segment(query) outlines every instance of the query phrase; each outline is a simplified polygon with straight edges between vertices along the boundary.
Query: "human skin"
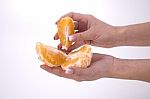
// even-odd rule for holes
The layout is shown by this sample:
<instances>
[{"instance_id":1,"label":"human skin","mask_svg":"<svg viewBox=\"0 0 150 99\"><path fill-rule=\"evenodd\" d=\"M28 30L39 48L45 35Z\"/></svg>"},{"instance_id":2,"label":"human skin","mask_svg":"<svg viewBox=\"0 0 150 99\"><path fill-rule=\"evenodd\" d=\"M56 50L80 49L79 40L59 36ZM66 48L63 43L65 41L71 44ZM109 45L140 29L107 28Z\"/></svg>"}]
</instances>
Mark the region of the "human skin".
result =
<instances>
[{"instance_id":1,"label":"human skin","mask_svg":"<svg viewBox=\"0 0 150 99\"><path fill-rule=\"evenodd\" d=\"M84 44L85 43L89 44L93 46L111 48L111 47L124 46L149 46L150 44L150 22L131 25L123 26L113 26L106 23L98 19L91 15L75 13L71 12L61 17L70 16L75 21L75 28L78 32L73 35L69 36L69 40L75 42L68 50L69 51L70 51ZM67 74L60 68L52 68L45 65L41 65L41 69L42 68L47 71L56 75L67 78L76 80L77 81L90 81L106 77L109 78L129 79L130 80L139 80L143 81L150 82L150 59L122 59L116 58L112 56L99 54L93 54L92 60L90 65L88 68L84 69L80 68L76 68L76 67L72 68L73 72ZM57 33L54 37L55 41L59 39ZM61 49L61 44L59 44L57 48Z\"/></svg>"},{"instance_id":2,"label":"human skin","mask_svg":"<svg viewBox=\"0 0 150 99\"><path fill-rule=\"evenodd\" d=\"M77 67L71 68L75 71L74 72L70 74L65 73L61 68L62 67L52 68L46 65L41 65L41 68L49 72L50 73L54 74L58 76L63 77L70 79L72 79L78 81L89 81L96 80L102 78L113 78L124 79L135 80L139 80L147 82L150 82L150 59L135 59L131 60L125 59L114 58L113 56L98 54L94 53L93 58L92 56L92 61L89 67L85 69L79 68L75 68Z\"/></svg>"},{"instance_id":3,"label":"human skin","mask_svg":"<svg viewBox=\"0 0 150 99\"><path fill-rule=\"evenodd\" d=\"M79 32L69 37L71 41L73 41L76 43L72 46L71 46L69 50L72 50L80 46L85 43L89 44L93 46L109 48L113 47L122 46L149 46L150 44L150 22L138 24L123 26L113 26L106 23L98 19L91 15L75 13L71 12L61 17L56 23L57 25L57 23L62 17L69 16L75 21L75 30L76 30ZM59 39L57 33L56 34L54 37L55 40ZM61 47L61 43L58 47L60 48Z\"/></svg>"}]
</instances>

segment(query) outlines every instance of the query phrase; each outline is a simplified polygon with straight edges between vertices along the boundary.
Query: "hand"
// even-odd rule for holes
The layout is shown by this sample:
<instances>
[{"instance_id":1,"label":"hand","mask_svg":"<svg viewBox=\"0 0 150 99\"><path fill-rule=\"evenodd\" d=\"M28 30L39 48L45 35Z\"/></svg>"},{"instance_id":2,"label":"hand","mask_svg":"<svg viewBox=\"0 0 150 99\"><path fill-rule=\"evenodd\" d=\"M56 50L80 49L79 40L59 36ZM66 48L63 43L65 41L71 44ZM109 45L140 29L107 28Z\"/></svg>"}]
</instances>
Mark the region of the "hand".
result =
<instances>
[{"instance_id":1,"label":"hand","mask_svg":"<svg viewBox=\"0 0 150 99\"><path fill-rule=\"evenodd\" d=\"M62 67L52 68L46 65L41 65L41 68L49 72L50 73L54 74L58 76L67 78L76 80L77 81L90 81L98 79L103 77L107 77L111 76L113 65L114 57L107 55L97 54L93 54L93 55L92 59L91 64L88 68L84 69L80 68L71 68L73 69L73 73L71 74L66 74L65 71L64 71L60 68Z\"/></svg>"},{"instance_id":2,"label":"hand","mask_svg":"<svg viewBox=\"0 0 150 99\"><path fill-rule=\"evenodd\" d=\"M69 40L75 42L74 45L73 45L68 49L71 50L72 50L84 44L85 43L90 44L94 46L103 47L113 47L117 45L117 43L119 43L122 38L118 37L117 31L116 27L112 26L101 21L94 17L95 16L89 15L76 13L70 12L72 13L69 13L61 17L56 23L57 25L57 23L62 17L69 16L75 21L75 29L77 32L76 34L69 36ZM54 37L55 40L59 39L57 33L56 34ZM61 44L57 47L60 48L61 48Z\"/></svg>"}]
</instances>

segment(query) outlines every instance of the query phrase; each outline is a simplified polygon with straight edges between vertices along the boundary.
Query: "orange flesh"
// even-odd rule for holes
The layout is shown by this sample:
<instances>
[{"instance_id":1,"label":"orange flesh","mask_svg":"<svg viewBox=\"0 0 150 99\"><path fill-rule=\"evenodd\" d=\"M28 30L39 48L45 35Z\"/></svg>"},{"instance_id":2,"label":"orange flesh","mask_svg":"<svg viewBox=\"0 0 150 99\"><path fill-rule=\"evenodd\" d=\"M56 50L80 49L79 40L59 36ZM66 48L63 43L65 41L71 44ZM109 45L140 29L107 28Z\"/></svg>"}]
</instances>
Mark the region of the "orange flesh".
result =
<instances>
[{"instance_id":1,"label":"orange flesh","mask_svg":"<svg viewBox=\"0 0 150 99\"><path fill-rule=\"evenodd\" d=\"M68 37L73 34L74 34L74 23L72 19L73 18L67 17L63 17L65 18L62 18L59 22L57 26L58 26L58 32L57 32L60 39L60 43L62 44L63 48L67 50L72 44L72 42L68 40Z\"/></svg>"},{"instance_id":2,"label":"orange flesh","mask_svg":"<svg viewBox=\"0 0 150 99\"><path fill-rule=\"evenodd\" d=\"M67 61L63 64L64 69L65 68L69 66L68 65L76 63L79 59L79 57L73 59L71 60L67 60L69 61L65 60Z\"/></svg>"},{"instance_id":3,"label":"orange flesh","mask_svg":"<svg viewBox=\"0 0 150 99\"><path fill-rule=\"evenodd\" d=\"M86 45L83 45L79 48L75 50L74 50L68 54L68 58L67 56L66 61L60 66L64 69L66 69L70 67L75 67L73 66L77 67L86 68L90 63L92 55L91 50L91 49L88 45L84 44Z\"/></svg>"},{"instance_id":4,"label":"orange flesh","mask_svg":"<svg viewBox=\"0 0 150 99\"><path fill-rule=\"evenodd\" d=\"M47 46L40 43L37 43L36 49L38 54L39 54L39 56L43 62L47 64L48 65L56 65L56 66L60 65L65 62L66 58L65 53L63 54L64 53L54 48L50 47Z\"/></svg>"},{"instance_id":5,"label":"orange flesh","mask_svg":"<svg viewBox=\"0 0 150 99\"><path fill-rule=\"evenodd\" d=\"M46 61L54 65L61 65L63 62L64 64L64 62L66 58L60 53L48 52L47 56L45 57Z\"/></svg>"}]
</instances>

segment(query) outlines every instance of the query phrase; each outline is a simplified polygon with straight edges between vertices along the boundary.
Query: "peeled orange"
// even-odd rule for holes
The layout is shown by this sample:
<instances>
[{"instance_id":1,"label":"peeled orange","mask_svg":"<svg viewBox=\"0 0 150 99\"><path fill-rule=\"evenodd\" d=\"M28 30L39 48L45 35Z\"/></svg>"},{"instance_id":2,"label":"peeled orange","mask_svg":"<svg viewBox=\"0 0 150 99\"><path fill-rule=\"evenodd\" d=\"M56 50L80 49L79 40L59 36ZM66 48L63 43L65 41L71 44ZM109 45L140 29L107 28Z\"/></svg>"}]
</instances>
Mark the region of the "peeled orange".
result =
<instances>
[{"instance_id":1,"label":"peeled orange","mask_svg":"<svg viewBox=\"0 0 150 99\"><path fill-rule=\"evenodd\" d=\"M74 67L78 67L85 68L90 65L91 59L92 57L91 48L90 46L85 44L85 45L82 46L77 49L74 50L68 54L68 55L61 51L55 48L48 46L45 45L40 43L37 43L36 48L36 50L40 60L42 61L47 65L51 67L56 67L61 66L63 70L66 70L67 68Z\"/></svg>"},{"instance_id":2,"label":"peeled orange","mask_svg":"<svg viewBox=\"0 0 150 99\"><path fill-rule=\"evenodd\" d=\"M78 67L85 68L90 65L91 60L92 56L91 47L88 45L86 44L82 46L77 49L74 50L68 54L65 62L61 65L62 69L66 70L67 68L74 67Z\"/></svg>"},{"instance_id":3,"label":"peeled orange","mask_svg":"<svg viewBox=\"0 0 150 99\"><path fill-rule=\"evenodd\" d=\"M58 23L57 25L58 29L58 32L57 33L59 37L60 41L61 45L62 43L62 48L67 50L71 45L72 43L73 42L69 41L68 37L73 34L74 34L74 26L75 28L74 23L72 19L73 18L71 18L67 16L67 17L62 18Z\"/></svg>"},{"instance_id":4,"label":"peeled orange","mask_svg":"<svg viewBox=\"0 0 150 99\"><path fill-rule=\"evenodd\" d=\"M44 62L46 64L51 67L55 67L59 66L65 62L66 58L66 54L63 52L59 50L58 50L55 48L48 46L47 46L43 44L38 42L36 45L36 50L40 60Z\"/></svg>"}]
</instances>

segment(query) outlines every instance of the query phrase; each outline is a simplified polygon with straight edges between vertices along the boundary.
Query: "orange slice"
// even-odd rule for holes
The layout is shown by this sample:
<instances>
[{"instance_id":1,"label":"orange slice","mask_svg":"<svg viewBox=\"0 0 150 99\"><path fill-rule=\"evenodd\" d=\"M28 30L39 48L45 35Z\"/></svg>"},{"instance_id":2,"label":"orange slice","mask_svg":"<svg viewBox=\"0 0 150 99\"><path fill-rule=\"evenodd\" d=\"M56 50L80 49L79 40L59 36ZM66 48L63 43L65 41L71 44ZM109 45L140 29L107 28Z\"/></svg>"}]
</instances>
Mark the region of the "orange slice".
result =
<instances>
[{"instance_id":1,"label":"orange slice","mask_svg":"<svg viewBox=\"0 0 150 99\"><path fill-rule=\"evenodd\" d=\"M63 52L59 50L58 50L55 48L48 46L45 45L40 43L37 43L36 46L36 50L40 60L42 61L47 65L51 67L55 67L59 66L63 63L65 62L66 58L66 54Z\"/></svg>"},{"instance_id":2,"label":"orange slice","mask_svg":"<svg viewBox=\"0 0 150 99\"><path fill-rule=\"evenodd\" d=\"M69 53L67 57L65 62L61 65L62 69L65 70L68 68L72 67L76 67L87 68L90 64L92 56L91 47L90 46L85 44L85 45L82 46L77 49L76 49Z\"/></svg>"},{"instance_id":3,"label":"orange slice","mask_svg":"<svg viewBox=\"0 0 150 99\"><path fill-rule=\"evenodd\" d=\"M67 50L72 44L71 40L70 42L68 38L68 37L73 34L74 34L74 26L75 28L74 23L72 19L73 18L71 18L67 16L67 17L62 18L58 23L57 25L58 29L58 32L57 33L60 39L60 43L62 44L62 48Z\"/></svg>"},{"instance_id":4,"label":"orange slice","mask_svg":"<svg viewBox=\"0 0 150 99\"><path fill-rule=\"evenodd\" d=\"M74 50L68 54L68 55L61 51L55 48L48 46L45 45L40 43L37 43L36 48L37 53L41 61L42 61L47 65L51 67L56 67L61 66L63 70L66 70L67 68L74 67L78 67L85 68L90 65L91 60L92 56L91 47L88 45L84 45L80 47L79 48Z\"/></svg>"}]
</instances>

